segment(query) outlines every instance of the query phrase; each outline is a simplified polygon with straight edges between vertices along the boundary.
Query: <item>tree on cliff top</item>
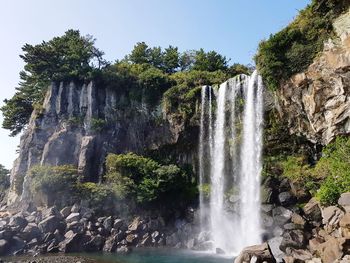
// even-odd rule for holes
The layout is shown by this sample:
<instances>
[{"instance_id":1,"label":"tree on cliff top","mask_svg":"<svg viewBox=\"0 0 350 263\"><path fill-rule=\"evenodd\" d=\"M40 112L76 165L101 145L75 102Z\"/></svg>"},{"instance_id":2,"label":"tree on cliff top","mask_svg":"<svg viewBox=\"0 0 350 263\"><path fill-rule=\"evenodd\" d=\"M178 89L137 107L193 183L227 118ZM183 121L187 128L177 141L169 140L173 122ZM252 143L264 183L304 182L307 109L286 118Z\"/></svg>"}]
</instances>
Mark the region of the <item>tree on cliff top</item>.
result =
<instances>
[{"instance_id":1,"label":"tree on cliff top","mask_svg":"<svg viewBox=\"0 0 350 263\"><path fill-rule=\"evenodd\" d=\"M11 131L11 136L14 136L21 132L27 123L33 110L35 104L41 104L48 85L50 81L84 80L90 78L95 69L100 68L106 64L102 57L105 54L94 46L95 40L90 36L82 36L78 30L67 30L63 36L54 38L48 42L44 41L40 44L36 45L25 44L22 48L24 53L20 56L25 62L24 70L20 72L20 82L15 94L11 99L5 100L5 105L0 109L3 113L4 119L2 127Z\"/></svg>"}]
</instances>

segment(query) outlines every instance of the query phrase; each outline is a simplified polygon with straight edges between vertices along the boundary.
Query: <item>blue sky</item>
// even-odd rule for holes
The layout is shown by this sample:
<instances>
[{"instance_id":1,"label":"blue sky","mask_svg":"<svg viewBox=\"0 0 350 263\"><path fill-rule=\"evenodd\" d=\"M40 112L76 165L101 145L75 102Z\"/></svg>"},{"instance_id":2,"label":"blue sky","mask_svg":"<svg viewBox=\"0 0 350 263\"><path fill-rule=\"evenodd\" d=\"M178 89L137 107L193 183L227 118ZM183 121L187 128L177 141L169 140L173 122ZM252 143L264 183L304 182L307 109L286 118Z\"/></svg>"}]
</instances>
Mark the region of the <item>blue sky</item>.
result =
<instances>
[{"instance_id":1,"label":"blue sky","mask_svg":"<svg viewBox=\"0 0 350 263\"><path fill-rule=\"evenodd\" d=\"M19 57L21 46L26 43L35 44L62 34L69 28L78 29L84 34L92 34L97 40L95 45L106 53L105 58L112 61L122 57L130 51L136 42L144 41L151 46L160 46L165 47L171 44L179 47L181 51L202 48L206 50L214 50L230 58L232 62L237 62L246 64L251 63L259 42L288 24L293 19L300 9L304 8L310 1L303 0L172 0L32 0L1 0L0 33L1 37L0 46L1 53L0 74L0 106L3 100L13 95L15 86L18 82L18 73L23 68L23 64ZM8 138L8 132L0 128L0 163L11 169L18 143L20 138Z\"/></svg>"}]
</instances>

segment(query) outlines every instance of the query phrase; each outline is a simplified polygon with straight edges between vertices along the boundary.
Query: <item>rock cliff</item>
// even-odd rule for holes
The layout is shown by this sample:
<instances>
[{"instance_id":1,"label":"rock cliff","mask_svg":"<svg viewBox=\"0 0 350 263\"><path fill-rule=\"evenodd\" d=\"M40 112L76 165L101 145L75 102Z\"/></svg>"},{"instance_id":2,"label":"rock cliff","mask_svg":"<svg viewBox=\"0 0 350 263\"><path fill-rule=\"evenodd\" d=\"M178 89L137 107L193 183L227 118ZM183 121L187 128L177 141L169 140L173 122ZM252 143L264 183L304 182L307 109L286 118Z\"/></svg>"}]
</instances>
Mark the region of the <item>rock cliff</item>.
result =
<instances>
[{"instance_id":1,"label":"rock cliff","mask_svg":"<svg viewBox=\"0 0 350 263\"><path fill-rule=\"evenodd\" d=\"M107 153L116 153L133 152L141 154L149 150L157 150L166 145L173 145L172 150L176 152L176 158L181 163L192 163L192 153L195 148L188 144L189 149L178 151L176 146L182 140L181 133L184 129L184 124L174 120L168 115L163 114L161 104L154 106L132 98L128 93L97 86L93 82L78 85L73 82L69 83L52 83L47 92L42 108L34 110L29 124L21 138L20 149L20 154L14 165L11 175L11 187L8 199L9 204L18 200L22 192L24 178L29 168L38 165L59 165L70 164L78 167L81 181L99 181L104 171L104 163Z\"/></svg>"},{"instance_id":2,"label":"rock cliff","mask_svg":"<svg viewBox=\"0 0 350 263\"><path fill-rule=\"evenodd\" d=\"M339 17L334 23L334 28L337 34L337 38L330 40L326 43L323 51L308 68L306 72L295 75L283 85L277 93L280 103L280 109L282 116L289 121L290 132L303 135L313 142L325 145L331 141L338 135L350 133L350 31L350 11Z\"/></svg>"}]
</instances>

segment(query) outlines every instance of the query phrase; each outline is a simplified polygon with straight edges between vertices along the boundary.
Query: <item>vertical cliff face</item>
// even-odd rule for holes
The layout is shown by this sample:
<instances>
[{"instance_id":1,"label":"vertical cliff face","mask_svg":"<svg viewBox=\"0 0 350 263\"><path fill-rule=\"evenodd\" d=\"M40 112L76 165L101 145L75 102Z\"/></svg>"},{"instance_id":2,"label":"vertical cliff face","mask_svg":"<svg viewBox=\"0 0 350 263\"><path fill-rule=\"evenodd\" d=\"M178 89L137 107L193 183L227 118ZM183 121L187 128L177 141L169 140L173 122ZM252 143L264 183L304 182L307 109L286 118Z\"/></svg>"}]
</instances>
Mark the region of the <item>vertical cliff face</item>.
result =
<instances>
[{"instance_id":1,"label":"vertical cliff face","mask_svg":"<svg viewBox=\"0 0 350 263\"><path fill-rule=\"evenodd\" d=\"M184 129L184 125L173 121L169 116L163 116L160 104L152 107L145 103L131 99L126 93L102 87L98 87L92 82L88 84L77 85L73 83L62 83L58 84L54 83L49 87L42 109L34 111L29 124L21 138L20 149L20 154L14 165L11 175L11 188L8 199L9 204L19 200L22 191L24 178L30 168L36 165L60 165L69 164L78 167L79 174L82 181L99 181L104 171L104 163L107 153L116 153L133 152L141 154L148 150L156 150L166 145L176 145L181 139L181 133ZM192 151L179 153L180 162L192 162Z\"/></svg>"},{"instance_id":2,"label":"vertical cliff face","mask_svg":"<svg viewBox=\"0 0 350 263\"><path fill-rule=\"evenodd\" d=\"M350 133L350 11L341 16L335 21L333 26L339 38L333 40L329 40L325 45L324 51L315 59L314 63L310 65L306 72L301 73L294 76L282 86L282 88L277 94L280 100L281 113L288 121L291 133L302 134L312 141L323 144L327 144L335 138L335 136Z\"/></svg>"}]
</instances>

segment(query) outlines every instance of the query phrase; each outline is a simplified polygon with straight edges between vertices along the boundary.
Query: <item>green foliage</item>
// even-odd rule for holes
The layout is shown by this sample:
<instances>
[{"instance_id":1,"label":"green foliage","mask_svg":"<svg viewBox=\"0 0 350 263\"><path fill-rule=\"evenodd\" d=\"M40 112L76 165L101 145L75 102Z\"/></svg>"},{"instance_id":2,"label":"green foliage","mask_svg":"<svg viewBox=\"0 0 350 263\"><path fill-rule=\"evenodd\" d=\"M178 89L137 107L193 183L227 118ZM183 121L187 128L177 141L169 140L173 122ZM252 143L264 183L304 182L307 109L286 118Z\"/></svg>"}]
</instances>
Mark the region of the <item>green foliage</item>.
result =
<instances>
[{"instance_id":1,"label":"green foliage","mask_svg":"<svg viewBox=\"0 0 350 263\"><path fill-rule=\"evenodd\" d=\"M65 165L63 166L36 166L30 169L28 174L31 179L31 189L33 193L40 192L50 195L54 193L63 193L71 191L74 187L77 179L77 169L72 166Z\"/></svg>"},{"instance_id":2,"label":"green foliage","mask_svg":"<svg viewBox=\"0 0 350 263\"><path fill-rule=\"evenodd\" d=\"M170 45L169 47L165 49L164 56L164 68L167 73L173 73L179 68L180 60L180 55L177 47L174 47Z\"/></svg>"},{"instance_id":3,"label":"green foliage","mask_svg":"<svg viewBox=\"0 0 350 263\"><path fill-rule=\"evenodd\" d=\"M6 169L3 165L0 164L0 189L3 191L8 188L9 188L10 184L10 171Z\"/></svg>"},{"instance_id":4,"label":"green foliage","mask_svg":"<svg viewBox=\"0 0 350 263\"><path fill-rule=\"evenodd\" d=\"M153 160L133 153L128 153L119 155L111 154L108 155L106 165L107 169L106 180L108 184L112 184L115 191L120 198L126 198L134 200L140 204L164 204L170 200L175 205L176 200L188 201L183 197L188 195L191 190L194 186L188 179L183 171L175 165L161 165Z\"/></svg>"},{"instance_id":5,"label":"green foliage","mask_svg":"<svg viewBox=\"0 0 350 263\"><path fill-rule=\"evenodd\" d=\"M317 176L324 178L327 176L324 182L321 183L321 186L317 194L317 198L318 197L322 204L336 204L339 198L342 193L350 191L350 138L342 137L338 137L335 141L326 147L323 152L323 156L317 164L314 171Z\"/></svg>"},{"instance_id":6,"label":"green foliage","mask_svg":"<svg viewBox=\"0 0 350 263\"><path fill-rule=\"evenodd\" d=\"M75 30L68 30L63 36L54 38L47 42L43 41L41 44L35 45L25 44L22 48L24 53L20 56L25 63L24 70L20 72L20 82L15 94L11 99L5 100L5 104L1 109L4 117L3 128L10 130L13 137L21 132L28 122L33 109L34 104L42 104L43 99L49 83L53 81L84 80L92 76L96 68L100 68L106 64L102 58L103 53L94 46L94 39L90 36L81 36L79 31Z\"/></svg>"},{"instance_id":7,"label":"green foliage","mask_svg":"<svg viewBox=\"0 0 350 263\"><path fill-rule=\"evenodd\" d=\"M178 118L185 120L185 121L190 120L194 117L195 113L195 107L196 103L200 98L201 86L206 85L211 85L216 83L220 83L224 81L229 78L228 74L222 71L216 71L212 72L195 70L179 72L171 75L171 79L177 84L166 91L163 96L163 104L164 108L167 113L171 113Z\"/></svg>"},{"instance_id":8,"label":"green foliage","mask_svg":"<svg viewBox=\"0 0 350 263\"><path fill-rule=\"evenodd\" d=\"M114 202L118 200L118 199L113 191L113 187L110 187L110 185L102 184L98 184L90 182L85 182L87 183L81 183L77 184L77 194L78 192L80 198L87 201L89 206L90 207L91 207L96 211L102 211L108 209L108 207L112 207Z\"/></svg>"},{"instance_id":9,"label":"green foliage","mask_svg":"<svg viewBox=\"0 0 350 263\"><path fill-rule=\"evenodd\" d=\"M322 204L327 205L336 204L341 194L350 191L350 137L339 137L333 142L326 146L322 151L323 155L314 167L310 166L303 156L289 156L286 161L282 162L283 171L282 175L293 181L300 183L305 187L305 189L316 195Z\"/></svg>"},{"instance_id":10,"label":"green foliage","mask_svg":"<svg viewBox=\"0 0 350 263\"><path fill-rule=\"evenodd\" d=\"M100 132L106 127L107 123L107 121L103 119L97 118L92 118L91 121L91 127L92 131L96 132Z\"/></svg>"},{"instance_id":11,"label":"green foliage","mask_svg":"<svg viewBox=\"0 0 350 263\"><path fill-rule=\"evenodd\" d=\"M227 78L234 75L248 72L246 67L238 64L228 68L228 59L214 51L206 52L202 49L198 51L188 51L180 53L177 47L169 46L163 50L159 47L150 47L144 42L137 43L131 53L122 60L111 65L102 59L103 53L94 46L95 40L90 36L81 36L78 30L69 30L62 36L56 37L49 41L36 45L27 44L23 46L23 53L20 57L25 61L24 71L19 72L21 81L14 96L10 99L5 100L5 104L1 109L4 116L3 128L11 130L11 136L15 136L22 131L27 124L33 110L36 109L36 117L40 117L42 110L36 106L41 106L48 87L51 82L71 81L80 82L93 80L99 86L117 90L130 101L125 101L125 106L132 100L142 101L152 106L160 101L164 93L172 87L176 90L181 86L181 90L185 93L189 92L196 86L221 82ZM191 116L194 109L188 109L196 104L188 96L184 96L184 105L180 110L181 114L186 111L186 116ZM70 124L74 126L79 124L74 120ZM99 121L98 125L98 132L101 126ZM189 85L186 92L185 85ZM181 99L182 93L177 99ZM167 97L168 102L171 97Z\"/></svg>"},{"instance_id":12,"label":"green foliage","mask_svg":"<svg viewBox=\"0 0 350 263\"><path fill-rule=\"evenodd\" d=\"M213 72L219 70L226 70L228 67L228 61L225 56L223 56L214 51L206 52L202 49L201 49L197 51L196 51L194 60L193 69L196 70Z\"/></svg>"},{"instance_id":13,"label":"green foliage","mask_svg":"<svg viewBox=\"0 0 350 263\"><path fill-rule=\"evenodd\" d=\"M255 58L258 70L264 79L268 87L272 90L276 90L281 82L285 81L294 74L301 72L307 68L312 62L316 56L323 48L323 44L326 40L334 35L332 25L332 21L343 12L348 9L350 5L349 1L340 0L332 1L331 0L321 1L314 0L306 9L302 10L297 18L283 30L273 35L267 40L260 43L258 52Z\"/></svg>"},{"instance_id":14,"label":"green foliage","mask_svg":"<svg viewBox=\"0 0 350 263\"><path fill-rule=\"evenodd\" d=\"M283 176L291 180L292 181L296 182L303 186L305 189L311 193L315 193L317 189L319 186L318 182L319 178L316 177L304 156L289 156L286 160L282 162L283 174Z\"/></svg>"},{"instance_id":15,"label":"green foliage","mask_svg":"<svg viewBox=\"0 0 350 263\"><path fill-rule=\"evenodd\" d=\"M153 104L160 99L162 95L171 85L170 80L167 74L164 73L159 69L152 67L151 67L139 74L138 78L140 85L144 92L144 96L143 96L146 100L148 102L152 104Z\"/></svg>"}]
</instances>

